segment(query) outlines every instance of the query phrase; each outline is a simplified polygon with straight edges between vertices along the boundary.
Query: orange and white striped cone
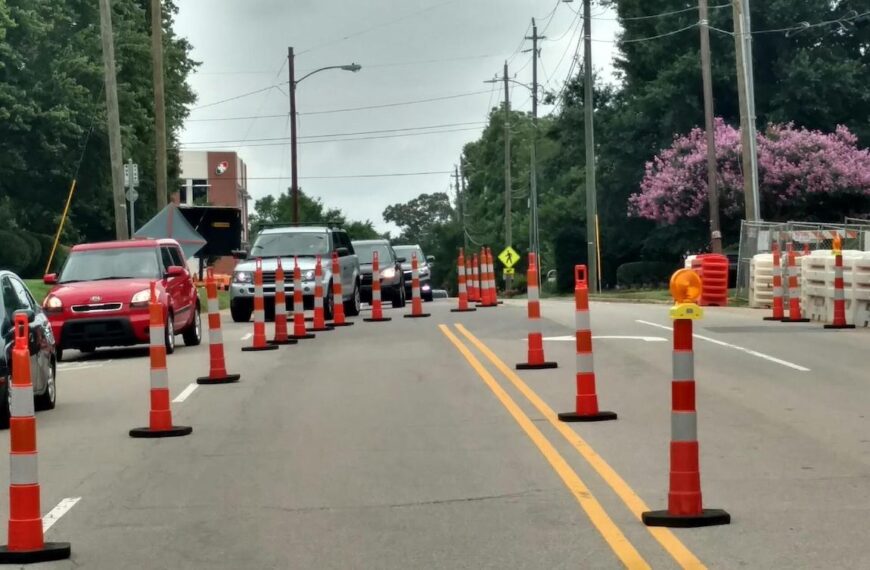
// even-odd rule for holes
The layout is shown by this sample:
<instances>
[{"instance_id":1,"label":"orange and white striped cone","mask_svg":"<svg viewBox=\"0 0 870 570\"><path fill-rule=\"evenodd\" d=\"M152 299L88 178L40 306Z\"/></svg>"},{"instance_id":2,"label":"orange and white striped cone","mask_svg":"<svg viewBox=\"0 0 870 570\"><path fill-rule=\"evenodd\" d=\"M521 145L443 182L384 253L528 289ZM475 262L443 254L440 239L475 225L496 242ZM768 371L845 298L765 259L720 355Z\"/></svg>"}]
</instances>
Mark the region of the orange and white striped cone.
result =
<instances>
[{"instance_id":1,"label":"orange and white striped cone","mask_svg":"<svg viewBox=\"0 0 870 570\"><path fill-rule=\"evenodd\" d=\"M797 274L796 255L791 241L787 242L787 250L788 264L786 270L788 274L789 316L783 318L781 322L794 323L803 323L810 322L810 319L803 317L800 304L800 289Z\"/></svg>"},{"instance_id":2,"label":"orange and white striped cone","mask_svg":"<svg viewBox=\"0 0 870 570\"><path fill-rule=\"evenodd\" d=\"M465 262L464 250L460 249L457 265L458 285L458 304L457 308L451 310L451 312L471 312L476 311L476 308L470 307L469 304L469 298L466 283L467 274L466 273L467 266Z\"/></svg>"},{"instance_id":3,"label":"orange and white striped cone","mask_svg":"<svg viewBox=\"0 0 870 570\"><path fill-rule=\"evenodd\" d=\"M149 426L131 429L129 435L135 438L156 438L185 436L192 433L192 426L174 426L172 422L168 373L166 365L166 354L164 312L163 304L159 302L156 289L156 282L151 282L151 299L149 305L150 323L149 327L150 341L150 403Z\"/></svg>"},{"instance_id":4,"label":"orange and white striped cone","mask_svg":"<svg viewBox=\"0 0 870 570\"><path fill-rule=\"evenodd\" d=\"M412 301L411 305L412 309L410 314L405 314L403 318L422 318L429 317L432 315L423 312L420 285L418 260L416 251L412 253L411 265L412 267Z\"/></svg>"},{"instance_id":5,"label":"orange and white striped cone","mask_svg":"<svg viewBox=\"0 0 870 570\"><path fill-rule=\"evenodd\" d=\"M544 357L543 340L541 328L541 320L540 303L536 276L537 272L536 257L534 253L530 252L527 276L528 290L528 298L527 309L529 328L527 342L528 346L527 355L527 362L515 364L517 370L551 369L559 367L556 362L547 362Z\"/></svg>"},{"instance_id":6,"label":"orange and white striped cone","mask_svg":"<svg viewBox=\"0 0 870 570\"><path fill-rule=\"evenodd\" d=\"M767 321L781 321L784 317L783 294L783 287L781 261L781 256L778 242L774 241L772 245L773 265L773 280L772 303L772 315L768 317L763 318Z\"/></svg>"},{"instance_id":7,"label":"orange and white striped cone","mask_svg":"<svg viewBox=\"0 0 870 570\"><path fill-rule=\"evenodd\" d=\"M337 327L351 326L355 323L346 320L343 298L343 292L340 263L339 258L337 253L333 252L332 257L332 272L333 282L332 286L333 304L333 319L332 326Z\"/></svg>"},{"instance_id":8,"label":"orange and white striped cone","mask_svg":"<svg viewBox=\"0 0 870 570\"><path fill-rule=\"evenodd\" d=\"M209 356L210 362L209 375L205 377L200 377L196 379L197 384L221 384L237 382L240 378L240 374L228 374L226 367L222 332L221 327L217 287L212 268L208 268L206 280L207 306L209 332L208 336L209 342Z\"/></svg>"},{"instance_id":9,"label":"orange and white striped cone","mask_svg":"<svg viewBox=\"0 0 870 570\"><path fill-rule=\"evenodd\" d=\"M576 387L575 412L557 414L561 422L589 422L613 420L617 419L617 413L610 411L599 411L594 365L588 291L587 270L586 265L576 265L575 270L575 330L576 352Z\"/></svg>"},{"instance_id":10,"label":"orange and white striped cone","mask_svg":"<svg viewBox=\"0 0 870 570\"><path fill-rule=\"evenodd\" d=\"M846 319L844 285L844 272L841 239L838 233L834 236L833 253L835 257L834 280L833 315L833 323L824 325L824 329L854 329L856 324L848 324Z\"/></svg>"},{"instance_id":11,"label":"orange and white striped cone","mask_svg":"<svg viewBox=\"0 0 870 570\"><path fill-rule=\"evenodd\" d=\"M479 255L479 298L477 307L483 307L487 306L489 297L489 291L487 275L487 265L486 261L485 248L482 247Z\"/></svg>"},{"instance_id":12,"label":"orange and white striped cone","mask_svg":"<svg viewBox=\"0 0 870 570\"><path fill-rule=\"evenodd\" d=\"M16 314L13 321L14 331L14 342L12 350L12 377L10 386L10 468L8 544L0 547L0 564L25 564L60 560L70 558L72 549L69 543L45 542L40 501L40 486L38 480L38 457L36 441L36 423L29 346L30 326L26 315Z\"/></svg>"},{"instance_id":13,"label":"orange and white striped cone","mask_svg":"<svg viewBox=\"0 0 870 570\"><path fill-rule=\"evenodd\" d=\"M703 509L700 477L699 448L697 437L697 417L695 401L694 357L693 348L693 324L688 311L674 312L673 341L673 369L669 489L667 510L642 512L642 520L645 525L678 528L703 527L730 523L730 515L722 509ZM700 315L700 308L693 303L685 306L691 307L691 315ZM678 311L679 304L671 311Z\"/></svg>"},{"instance_id":14,"label":"orange and white striped cone","mask_svg":"<svg viewBox=\"0 0 870 570\"><path fill-rule=\"evenodd\" d=\"M314 306L314 317L312 326L309 330L316 332L323 332L333 330L334 326L326 324L324 310L324 297L323 274L321 256L317 254L315 266L315 283L314 298L313 302Z\"/></svg>"},{"instance_id":15,"label":"orange and white striped cone","mask_svg":"<svg viewBox=\"0 0 870 570\"><path fill-rule=\"evenodd\" d=\"M265 306L263 286L263 279L262 260L257 257L254 278L255 293L253 302L254 306L253 314L254 318L252 346L242 347L241 351L248 352L275 350L279 347L268 343L266 337L265 314Z\"/></svg>"},{"instance_id":16,"label":"orange and white striped cone","mask_svg":"<svg viewBox=\"0 0 870 570\"><path fill-rule=\"evenodd\" d=\"M497 302L495 298L493 268L488 248L483 247L481 254L481 283L483 288L481 297L481 301L477 307L493 307L497 306Z\"/></svg>"},{"instance_id":17,"label":"orange and white striped cone","mask_svg":"<svg viewBox=\"0 0 870 570\"><path fill-rule=\"evenodd\" d=\"M479 259L477 254L475 253L472 258L471 271L471 285L469 293L469 301L476 302L481 302L481 290L479 282Z\"/></svg>"},{"instance_id":18,"label":"orange and white striped cone","mask_svg":"<svg viewBox=\"0 0 870 570\"><path fill-rule=\"evenodd\" d=\"M287 345L299 343L297 340L289 338L286 301L286 278L280 257L278 258L275 276L275 315L274 338L268 343L274 345Z\"/></svg>"},{"instance_id":19,"label":"orange and white striped cone","mask_svg":"<svg viewBox=\"0 0 870 570\"><path fill-rule=\"evenodd\" d=\"M389 317L384 317L383 313L381 295L381 290L379 260L378 251L373 252L372 267L372 300L371 305L372 317L362 319L366 322L384 322L393 320Z\"/></svg>"},{"instance_id":20,"label":"orange and white striped cone","mask_svg":"<svg viewBox=\"0 0 870 570\"><path fill-rule=\"evenodd\" d=\"M293 334L288 337L296 340L313 339L316 335L306 331L302 285L301 271L298 262L298 258L294 258L293 282L294 286L293 297L294 301L293 305L294 313L294 329Z\"/></svg>"}]
</instances>

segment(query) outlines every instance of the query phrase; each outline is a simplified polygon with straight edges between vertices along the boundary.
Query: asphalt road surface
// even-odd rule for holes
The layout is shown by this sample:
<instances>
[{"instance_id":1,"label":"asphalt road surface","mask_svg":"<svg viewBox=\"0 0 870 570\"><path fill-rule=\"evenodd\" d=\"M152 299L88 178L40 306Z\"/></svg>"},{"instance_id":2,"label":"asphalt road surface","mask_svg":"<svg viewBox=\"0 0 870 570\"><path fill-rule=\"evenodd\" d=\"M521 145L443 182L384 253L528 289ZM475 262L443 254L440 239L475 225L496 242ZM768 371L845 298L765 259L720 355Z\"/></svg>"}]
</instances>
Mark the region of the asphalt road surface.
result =
<instances>
[{"instance_id":1,"label":"asphalt road surface","mask_svg":"<svg viewBox=\"0 0 870 570\"><path fill-rule=\"evenodd\" d=\"M72 542L73 559L41 566L56 568L254 569L437 568L867 568L870 555L866 523L870 509L870 391L868 387L870 331L823 331L819 325L765 323L759 311L711 308L695 328L697 396L704 506L728 510L732 525L698 529L648 529L639 520L642 510L666 508L671 374L670 323L665 306L593 303L591 310L600 406L619 413L619 421L594 424L559 424L553 413L572 410L574 391L573 303L568 299L542 302L546 357L559 363L556 370L514 372L514 364L525 360L526 309L521 301L465 314L449 313L453 300L425 304L431 319L402 319L403 310L385 309L392 322L355 324L273 352L241 353L252 326L223 321L229 371L243 374L239 384L190 387L207 369L208 346L179 348L168 364L175 423L194 427L192 436L157 440L129 439L128 430L148 423L148 349L101 351L88 357L72 351L58 372L58 408L37 414L42 512L52 511L45 540ZM8 514L8 496L1 494L0 513ZM8 437L2 433L2 451L8 452Z\"/></svg>"}]
</instances>

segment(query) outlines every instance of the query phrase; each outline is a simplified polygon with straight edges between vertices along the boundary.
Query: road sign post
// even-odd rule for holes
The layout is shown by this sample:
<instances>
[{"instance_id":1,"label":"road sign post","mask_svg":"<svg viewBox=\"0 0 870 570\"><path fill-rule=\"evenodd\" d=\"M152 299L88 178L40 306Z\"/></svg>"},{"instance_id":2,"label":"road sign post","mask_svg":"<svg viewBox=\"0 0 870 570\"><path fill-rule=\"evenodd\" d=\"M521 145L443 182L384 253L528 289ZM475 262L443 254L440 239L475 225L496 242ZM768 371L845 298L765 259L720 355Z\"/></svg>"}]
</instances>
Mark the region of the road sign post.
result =
<instances>
[{"instance_id":1,"label":"road sign post","mask_svg":"<svg viewBox=\"0 0 870 570\"><path fill-rule=\"evenodd\" d=\"M132 159L128 159L128 162L124 164L124 185L127 190L124 197L130 202L129 215L129 231L131 238L135 231L135 203L139 196L136 189L139 185L139 172L138 165L132 162Z\"/></svg>"}]
</instances>

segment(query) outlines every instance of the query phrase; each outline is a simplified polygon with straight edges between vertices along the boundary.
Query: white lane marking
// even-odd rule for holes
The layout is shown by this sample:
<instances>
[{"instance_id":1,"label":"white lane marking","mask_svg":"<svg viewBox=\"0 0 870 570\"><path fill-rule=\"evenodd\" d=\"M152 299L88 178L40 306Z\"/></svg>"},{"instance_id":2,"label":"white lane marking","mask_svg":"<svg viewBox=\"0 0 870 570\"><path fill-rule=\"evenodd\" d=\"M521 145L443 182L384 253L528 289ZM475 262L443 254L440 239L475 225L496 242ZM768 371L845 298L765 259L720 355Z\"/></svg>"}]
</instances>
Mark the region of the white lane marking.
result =
<instances>
[{"instance_id":1,"label":"white lane marking","mask_svg":"<svg viewBox=\"0 0 870 570\"><path fill-rule=\"evenodd\" d=\"M740 346L732 344L719 340L697 334L693 334L694 337L717 345L737 350L792 369L803 372L807 372L811 371L809 368L784 360L753 350ZM635 320L639 323L671 331L673 329L667 326L642 320Z\"/></svg>"},{"instance_id":2,"label":"white lane marking","mask_svg":"<svg viewBox=\"0 0 870 570\"><path fill-rule=\"evenodd\" d=\"M199 384L192 383L186 387L173 401L175 403L180 403L185 401L197 388Z\"/></svg>"},{"instance_id":3,"label":"white lane marking","mask_svg":"<svg viewBox=\"0 0 870 570\"><path fill-rule=\"evenodd\" d=\"M60 372L73 372L81 370L85 370L97 368L100 368L104 365L100 364L93 364L95 365L71 366L63 367L59 367L56 369Z\"/></svg>"},{"instance_id":4,"label":"white lane marking","mask_svg":"<svg viewBox=\"0 0 870 570\"><path fill-rule=\"evenodd\" d=\"M47 514L42 518L43 530L44 533L48 531L59 519L81 500L81 497L73 497L69 498L65 498Z\"/></svg>"},{"instance_id":5,"label":"white lane marking","mask_svg":"<svg viewBox=\"0 0 870 570\"><path fill-rule=\"evenodd\" d=\"M668 339L662 337L648 336L633 336L611 335L606 335L600 336L592 335L593 340L637 340L647 342L664 342ZM543 341L561 341L568 342L576 340L574 335L565 335L567 336L544 337Z\"/></svg>"},{"instance_id":6,"label":"white lane marking","mask_svg":"<svg viewBox=\"0 0 870 570\"><path fill-rule=\"evenodd\" d=\"M247 334L241 337L240 340L242 341L246 341L253 337L253 333L247 333Z\"/></svg>"},{"instance_id":7,"label":"white lane marking","mask_svg":"<svg viewBox=\"0 0 870 570\"><path fill-rule=\"evenodd\" d=\"M58 370L73 370L103 367L113 361L111 358L107 360L99 361L74 361L66 363L60 363L57 367Z\"/></svg>"}]
</instances>

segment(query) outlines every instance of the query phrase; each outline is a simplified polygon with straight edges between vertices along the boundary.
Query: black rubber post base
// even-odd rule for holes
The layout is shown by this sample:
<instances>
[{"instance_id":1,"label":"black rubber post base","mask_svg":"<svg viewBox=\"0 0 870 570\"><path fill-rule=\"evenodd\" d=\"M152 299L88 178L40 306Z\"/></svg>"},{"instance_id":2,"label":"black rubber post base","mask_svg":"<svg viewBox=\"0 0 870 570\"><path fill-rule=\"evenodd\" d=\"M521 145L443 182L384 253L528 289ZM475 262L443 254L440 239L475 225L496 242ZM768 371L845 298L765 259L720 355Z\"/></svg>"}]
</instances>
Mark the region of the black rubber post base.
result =
<instances>
[{"instance_id":1,"label":"black rubber post base","mask_svg":"<svg viewBox=\"0 0 870 570\"><path fill-rule=\"evenodd\" d=\"M43 548L38 550L20 551L9 551L7 546L0 546L0 564L25 564L56 561L70 558L71 554L71 547L70 543L62 542L45 542Z\"/></svg>"},{"instance_id":2,"label":"black rubber post base","mask_svg":"<svg viewBox=\"0 0 870 570\"><path fill-rule=\"evenodd\" d=\"M392 320L392 318L390 317L383 317L378 319L372 318L364 318L363 321L366 322L387 322Z\"/></svg>"},{"instance_id":3,"label":"black rubber post base","mask_svg":"<svg viewBox=\"0 0 870 570\"><path fill-rule=\"evenodd\" d=\"M479 304L478 303L477 308L494 308L498 306L499 305L491 305L483 304Z\"/></svg>"},{"instance_id":4,"label":"black rubber post base","mask_svg":"<svg viewBox=\"0 0 870 570\"><path fill-rule=\"evenodd\" d=\"M331 326L336 327L343 327L352 326L356 323L348 321L343 322L345 323L332 323Z\"/></svg>"},{"instance_id":5,"label":"black rubber post base","mask_svg":"<svg viewBox=\"0 0 870 570\"><path fill-rule=\"evenodd\" d=\"M768 317L764 317L763 320L766 321L776 321L780 322L784 319L770 316Z\"/></svg>"},{"instance_id":6,"label":"black rubber post base","mask_svg":"<svg viewBox=\"0 0 870 570\"><path fill-rule=\"evenodd\" d=\"M822 328L827 329L854 329L857 327L853 324L837 325L831 324L827 324Z\"/></svg>"},{"instance_id":7,"label":"black rubber post base","mask_svg":"<svg viewBox=\"0 0 870 570\"><path fill-rule=\"evenodd\" d=\"M420 314L408 314L404 315L404 318L424 318L429 317L432 315L428 313L422 313Z\"/></svg>"},{"instance_id":8,"label":"black rubber post base","mask_svg":"<svg viewBox=\"0 0 870 570\"><path fill-rule=\"evenodd\" d=\"M596 414L579 414L575 412L565 413L559 413L558 418L560 421L568 423L583 422L592 422L616 420L618 415L614 412L608 411L600 411Z\"/></svg>"},{"instance_id":9,"label":"black rubber post base","mask_svg":"<svg viewBox=\"0 0 870 570\"><path fill-rule=\"evenodd\" d=\"M549 369L553 369L558 368L558 364L555 362L544 362L539 364L519 363L514 366L518 370L528 370Z\"/></svg>"},{"instance_id":10,"label":"black rubber post base","mask_svg":"<svg viewBox=\"0 0 870 570\"><path fill-rule=\"evenodd\" d=\"M466 309L452 309L449 311L455 313L464 312L473 312L477 310L476 308L472 308L470 307Z\"/></svg>"},{"instance_id":11,"label":"black rubber post base","mask_svg":"<svg viewBox=\"0 0 870 570\"><path fill-rule=\"evenodd\" d=\"M268 340L266 344L277 346L281 346L297 344L298 341L289 337L285 340Z\"/></svg>"},{"instance_id":12,"label":"black rubber post base","mask_svg":"<svg viewBox=\"0 0 870 570\"><path fill-rule=\"evenodd\" d=\"M691 528L711 526L730 524L731 519L730 514L723 510L717 509L704 509L701 514L697 515L682 516L669 514L667 510L655 511L651 511L642 513L642 522L648 526L652 526L674 528Z\"/></svg>"},{"instance_id":13,"label":"black rubber post base","mask_svg":"<svg viewBox=\"0 0 870 570\"><path fill-rule=\"evenodd\" d=\"M137 438L153 438L176 437L191 435L193 428L189 426L172 426L171 428L164 430L153 430L149 427L144 427L131 429L129 433L130 437Z\"/></svg>"},{"instance_id":14,"label":"black rubber post base","mask_svg":"<svg viewBox=\"0 0 870 570\"><path fill-rule=\"evenodd\" d=\"M266 346L260 347L249 346L240 348L244 352L253 352L262 351L277 350L279 347L273 344L267 344Z\"/></svg>"},{"instance_id":15,"label":"black rubber post base","mask_svg":"<svg viewBox=\"0 0 870 570\"><path fill-rule=\"evenodd\" d=\"M811 320L807 318L795 319L787 318L783 318L780 322L787 323L807 323L811 322Z\"/></svg>"},{"instance_id":16,"label":"black rubber post base","mask_svg":"<svg viewBox=\"0 0 870 570\"><path fill-rule=\"evenodd\" d=\"M241 376L240 374L229 374L223 377L211 378L213 377L201 377L196 379L196 383L201 385L218 384L226 384L231 383L238 382Z\"/></svg>"},{"instance_id":17,"label":"black rubber post base","mask_svg":"<svg viewBox=\"0 0 870 570\"><path fill-rule=\"evenodd\" d=\"M301 340L308 339L312 339L316 337L316 335L312 333L307 333L303 335L289 335L289 337L288 338L296 341Z\"/></svg>"},{"instance_id":18,"label":"black rubber post base","mask_svg":"<svg viewBox=\"0 0 870 570\"><path fill-rule=\"evenodd\" d=\"M313 332L324 332L334 330L334 326L332 325L326 325L325 327L319 328L309 328L308 330L312 331Z\"/></svg>"}]
</instances>

